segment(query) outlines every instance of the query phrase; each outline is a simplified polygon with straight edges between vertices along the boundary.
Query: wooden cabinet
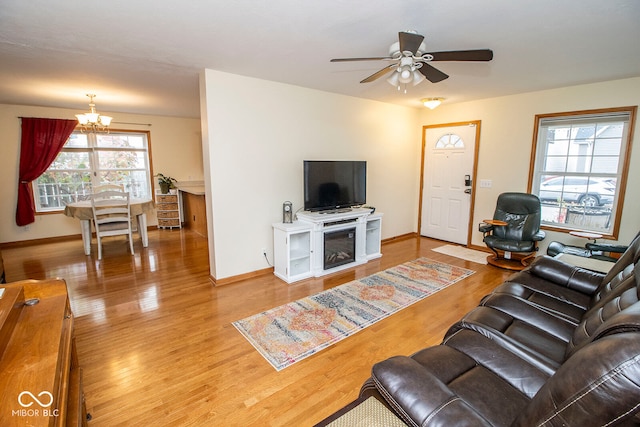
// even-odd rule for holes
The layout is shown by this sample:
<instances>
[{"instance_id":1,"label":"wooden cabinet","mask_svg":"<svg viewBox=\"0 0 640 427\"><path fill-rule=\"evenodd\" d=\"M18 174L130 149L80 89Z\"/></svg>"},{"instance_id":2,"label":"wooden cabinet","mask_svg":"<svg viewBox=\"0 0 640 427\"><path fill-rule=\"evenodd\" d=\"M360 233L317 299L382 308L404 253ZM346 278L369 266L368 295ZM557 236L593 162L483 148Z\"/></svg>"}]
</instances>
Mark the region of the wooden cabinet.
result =
<instances>
[{"instance_id":1,"label":"wooden cabinet","mask_svg":"<svg viewBox=\"0 0 640 427\"><path fill-rule=\"evenodd\" d=\"M171 193L163 194L158 190L156 190L156 208L158 228L181 228L182 224L182 203L180 193L176 190L170 190Z\"/></svg>"},{"instance_id":2,"label":"wooden cabinet","mask_svg":"<svg viewBox=\"0 0 640 427\"><path fill-rule=\"evenodd\" d=\"M180 191L183 203L183 207L184 227L193 231L199 234L203 237L207 238L207 224L206 211L205 194L198 194L188 191Z\"/></svg>"},{"instance_id":3,"label":"wooden cabinet","mask_svg":"<svg viewBox=\"0 0 640 427\"><path fill-rule=\"evenodd\" d=\"M0 251L0 283L5 283L5 273L2 256Z\"/></svg>"},{"instance_id":4,"label":"wooden cabinet","mask_svg":"<svg viewBox=\"0 0 640 427\"><path fill-rule=\"evenodd\" d=\"M86 408L82 386L82 373L77 358L74 334L74 319L71 311L65 282L60 279L39 281L32 280L12 283L0 287L4 290L0 303L0 389L3 397L0 401L0 426L68 426L87 425Z\"/></svg>"}]
</instances>

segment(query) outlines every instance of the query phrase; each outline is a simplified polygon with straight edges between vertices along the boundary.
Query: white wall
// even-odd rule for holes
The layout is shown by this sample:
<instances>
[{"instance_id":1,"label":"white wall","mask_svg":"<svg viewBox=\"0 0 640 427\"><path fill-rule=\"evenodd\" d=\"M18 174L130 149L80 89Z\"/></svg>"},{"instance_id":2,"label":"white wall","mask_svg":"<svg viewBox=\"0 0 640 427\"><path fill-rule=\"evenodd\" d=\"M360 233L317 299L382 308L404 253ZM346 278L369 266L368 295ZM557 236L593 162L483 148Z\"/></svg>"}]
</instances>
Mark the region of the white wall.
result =
<instances>
[{"instance_id":1,"label":"white wall","mask_svg":"<svg viewBox=\"0 0 640 427\"><path fill-rule=\"evenodd\" d=\"M211 273L217 280L267 268L261 250L266 247L271 261L273 252L272 223L281 221L282 202L289 200L297 211L303 204L302 165L304 159L319 159L364 160L368 162L367 202L385 214L383 221L383 239L416 231L420 157L420 110L397 106L210 70L206 70L200 81L204 88L201 92L204 144L205 170L209 170L207 197L213 220L210 238Z\"/></svg>"},{"instance_id":2,"label":"white wall","mask_svg":"<svg viewBox=\"0 0 640 427\"><path fill-rule=\"evenodd\" d=\"M36 215L36 221L27 227L18 227L15 223L15 216L17 200L17 189L21 131L21 122L19 117L33 117L71 119L78 111L65 109L14 105L0 104L0 167L4 184L0 188L0 200L5 201L0 206L0 242L2 243L80 234L79 221L60 214ZM152 127L127 124L111 124L114 129L147 130L151 132L152 163L155 173L161 172L180 180L203 180L203 172L200 127L200 120L171 117L138 115L118 113L109 113L116 122L151 124ZM148 217L149 224L155 225L157 221L153 215Z\"/></svg>"},{"instance_id":3,"label":"white wall","mask_svg":"<svg viewBox=\"0 0 640 427\"><path fill-rule=\"evenodd\" d=\"M435 110L425 110L422 114L423 125L476 120L482 120L481 129L477 182L482 179L492 179L493 188L476 188L476 202L473 220L472 244L482 246L482 234L476 230L482 219L492 217L497 197L501 192L527 190L534 126L534 115L539 114L637 105L640 101L640 78L620 80L488 99L450 105L445 102ZM640 183L640 127L636 122L632 149L630 167L621 225L618 241L626 245L640 229L640 205L637 201L637 193ZM540 246L543 254L549 242L556 240L572 244L584 245L585 240L570 236L565 233L547 232L547 237Z\"/></svg>"}]
</instances>

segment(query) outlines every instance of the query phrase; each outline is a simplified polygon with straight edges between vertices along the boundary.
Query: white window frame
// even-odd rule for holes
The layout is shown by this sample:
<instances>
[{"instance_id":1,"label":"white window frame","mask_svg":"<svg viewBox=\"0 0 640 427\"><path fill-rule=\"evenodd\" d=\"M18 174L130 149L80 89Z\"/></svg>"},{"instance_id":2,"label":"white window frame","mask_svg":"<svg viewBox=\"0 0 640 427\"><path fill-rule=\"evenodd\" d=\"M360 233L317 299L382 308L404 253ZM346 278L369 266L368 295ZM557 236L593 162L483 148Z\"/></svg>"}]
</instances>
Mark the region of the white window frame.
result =
<instances>
[{"instance_id":1,"label":"white window frame","mask_svg":"<svg viewBox=\"0 0 640 427\"><path fill-rule=\"evenodd\" d=\"M51 171L73 174L88 174L89 181L76 180L72 184L57 182L43 183L39 181L43 176L32 182L36 214L59 213L64 210L66 204L86 199L92 192L92 187L103 184L119 184L134 197L141 198L152 198L153 187L152 183L151 150L150 131L142 131L111 130L108 134L142 137L144 148L124 147L99 147L97 141L100 134L91 133L87 134L75 129L58 156L70 153L86 153L88 161L86 168L74 169L63 169L52 167ZM98 160L100 153L115 152L123 152L142 153L144 166L135 168L100 169ZM121 182L101 180L101 172L114 171L136 172L144 174L144 182L134 182L127 180ZM86 135L88 147L78 147L70 144L74 135ZM53 165L57 164L54 160Z\"/></svg>"},{"instance_id":2,"label":"white window frame","mask_svg":"<svg viewBox=\"0 0 640 427\"><path fill-rule=\"evenodd\" d=\"M555 201L542 200L542 228L559 232L582 231L592 232L616 240L618 235L629 166L633 132L637 106L536 115L535 120L531 164L528 189L532 194L541 195L542 182L552 177L575 177L585 179L590 183L594 179L601 182L605 180L614 183L615 189L612 202L589 207L586 201L570 200L576 196L568 190L566 200L564 193L566 186L562 187L562 196ZM560 140L552 138L548 128L566 128L572 126L572 130L580 125L597 124L596 130L605 129L609 123L623 123L617 156L592 149L599 142L615 140L596 134L585 139L574 132L569 132L570 136L561 139L567 143L567 154L557 156L554 163L554 155L550 153L550 145ZM576 154L575 144L592 144L591 150L582 150L588 154ZM616 170L607 170L604 166L599 169L593 166L607 163L617 162ZM582 170L569 164L577 159L583 162ZM564 169L560 165L564 161Z\"/></svg>"}]
</instances>

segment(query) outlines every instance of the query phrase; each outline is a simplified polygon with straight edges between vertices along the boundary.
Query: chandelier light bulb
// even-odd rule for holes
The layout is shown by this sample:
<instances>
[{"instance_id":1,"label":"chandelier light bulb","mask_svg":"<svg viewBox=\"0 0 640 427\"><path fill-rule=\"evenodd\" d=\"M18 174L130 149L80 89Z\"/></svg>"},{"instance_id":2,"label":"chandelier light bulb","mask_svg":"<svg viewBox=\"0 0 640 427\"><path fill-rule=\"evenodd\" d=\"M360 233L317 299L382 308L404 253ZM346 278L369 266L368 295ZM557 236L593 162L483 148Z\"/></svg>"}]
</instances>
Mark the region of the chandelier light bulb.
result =
<instances>
[{"instance_id":1,"label":"chandelier light bulb","mask_svg":"<svg viewBox=\"0 0 640 427\"><path fill-rule=\"evenodd\" d=\"M410 67L404 65L401 69L399 79L400 82L405 84L413 81L413 73Z\"/></svg>"}]
</instances>

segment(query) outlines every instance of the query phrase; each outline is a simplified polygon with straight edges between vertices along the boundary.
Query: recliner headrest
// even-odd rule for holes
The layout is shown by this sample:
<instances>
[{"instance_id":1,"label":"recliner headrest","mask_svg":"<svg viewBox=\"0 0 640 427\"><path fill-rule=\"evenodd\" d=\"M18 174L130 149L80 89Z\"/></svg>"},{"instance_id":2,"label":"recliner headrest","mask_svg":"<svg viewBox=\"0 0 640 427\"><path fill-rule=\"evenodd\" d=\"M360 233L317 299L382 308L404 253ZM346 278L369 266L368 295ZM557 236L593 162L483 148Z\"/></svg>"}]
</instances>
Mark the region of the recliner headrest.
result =
<instances>
[{"instance_id":1,"label":"recliner headrest","mask_svg":"<svg viewBox=\"0 0 640 427\"><path fill-rule=\"evenodd\" d=\"M540 212L541 206L539 198L533 194L525 193L507 192L499 195L496 206L497 209L514 214L522 215L526 215Z\"/></svg>"}]
</instances>

